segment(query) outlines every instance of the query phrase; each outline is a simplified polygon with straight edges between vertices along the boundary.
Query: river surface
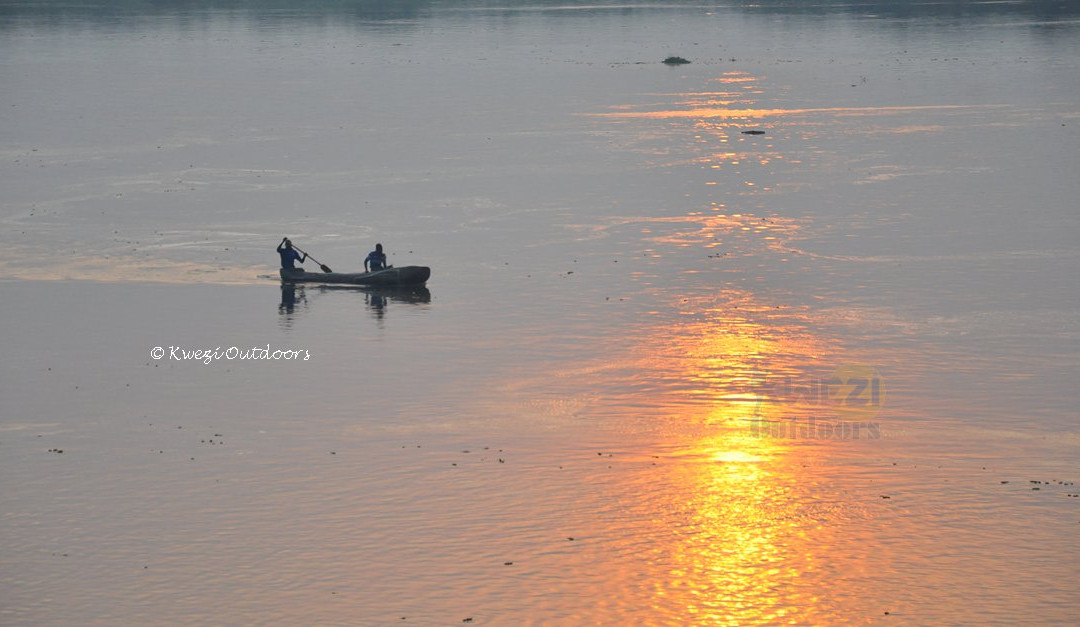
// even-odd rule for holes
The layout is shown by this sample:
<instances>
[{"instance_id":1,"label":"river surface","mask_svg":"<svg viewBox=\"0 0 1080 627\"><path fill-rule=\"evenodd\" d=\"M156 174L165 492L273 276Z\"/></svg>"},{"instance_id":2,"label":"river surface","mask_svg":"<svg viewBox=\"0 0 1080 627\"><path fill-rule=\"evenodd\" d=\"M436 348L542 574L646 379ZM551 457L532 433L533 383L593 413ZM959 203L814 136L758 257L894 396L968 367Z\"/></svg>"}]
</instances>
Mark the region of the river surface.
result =
<instances>
[{"instance_id":1,"label":"river surface","mask_svg":"<svg viewBox=\"0 0 1080 627\"><path fill-rule=\"evenodd\" d=\"M288 2L0 2L0 622L6 625L163 624L1065 624L1080 611L1080 180L1080 8L1065 2L820 3ZM430 265L427 288L385 291L280 285L274 248L284 235L337 271L356 271L378 241L395 265Z\"/></svg>"}]
</instances>

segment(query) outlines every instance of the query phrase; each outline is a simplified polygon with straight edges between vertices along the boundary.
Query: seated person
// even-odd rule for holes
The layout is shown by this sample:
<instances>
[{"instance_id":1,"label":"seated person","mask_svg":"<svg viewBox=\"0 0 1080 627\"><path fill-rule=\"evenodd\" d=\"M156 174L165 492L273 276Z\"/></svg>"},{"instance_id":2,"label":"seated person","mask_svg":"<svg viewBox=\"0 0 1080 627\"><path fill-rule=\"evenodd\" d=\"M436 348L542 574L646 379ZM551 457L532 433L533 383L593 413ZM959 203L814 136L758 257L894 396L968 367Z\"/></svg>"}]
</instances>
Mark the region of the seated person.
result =
<instances>
[{"instance_id":1,"label":"seated person","mask_svg":"<svg viewBox=\"0 0 1080 627\"><path fill-rule=\"evenodd\" d=\"M386 257L381 243L377 243L374 251L370 252L364 261L365 272L372 272L385 269L387 267L386 262Z\"/></svg>"}]
</instances>

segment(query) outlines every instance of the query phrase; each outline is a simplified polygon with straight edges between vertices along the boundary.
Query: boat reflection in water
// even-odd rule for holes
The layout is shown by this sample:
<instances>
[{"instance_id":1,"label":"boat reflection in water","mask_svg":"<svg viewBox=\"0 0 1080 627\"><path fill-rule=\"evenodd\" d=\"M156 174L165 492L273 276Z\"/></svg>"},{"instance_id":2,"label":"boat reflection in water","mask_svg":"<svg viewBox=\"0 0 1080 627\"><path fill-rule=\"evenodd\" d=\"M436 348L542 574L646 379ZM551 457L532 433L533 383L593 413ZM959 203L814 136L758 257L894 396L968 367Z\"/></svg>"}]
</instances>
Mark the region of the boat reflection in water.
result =
<instances>
[{"instance_id":1,"label":"boat reflection in water","mask_svg":"<svg viewBox=\"0 0 1080 627\"><path fill-rule=\"evenodd\" d=\"M400 303L412 305L428 304L431 300L430 291L424 286L405 286L401 287L378 287L358 288L364 295L366 306L377 320L382 320L388 308L391 303ZM342 289L338 286L325 286L321 289Z\"/></svg>"},{"instance_id":2,"label":"boat reflection in water","mask_svg":"<svg viewBox=\"0 0 1080 627\"><path fill-rule=\"evenodd\" d=\"M350 292L363 295L365 306L377 320L383 320L390 305L396 303L411 305L424 305L431 302L431 292L424 286L380 287L345 285L298 285L294 283L283 282L280 287L281 295L278 311L281 317L281 325L285 328L290 328L299 314L310 307L310 303L320 295L330 292Z\"/></svg>"}]
</instances>

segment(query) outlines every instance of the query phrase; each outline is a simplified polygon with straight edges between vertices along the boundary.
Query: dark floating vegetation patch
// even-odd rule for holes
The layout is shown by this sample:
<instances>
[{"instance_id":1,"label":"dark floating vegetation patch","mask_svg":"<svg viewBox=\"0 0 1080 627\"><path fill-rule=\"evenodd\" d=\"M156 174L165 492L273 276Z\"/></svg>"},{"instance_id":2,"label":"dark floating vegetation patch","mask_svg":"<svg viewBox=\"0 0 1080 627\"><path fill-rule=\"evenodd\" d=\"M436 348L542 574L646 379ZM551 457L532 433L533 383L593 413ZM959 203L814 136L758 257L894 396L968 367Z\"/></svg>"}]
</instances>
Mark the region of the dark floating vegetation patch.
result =
<instances>
[{"instance_id":1,"label":"dark floating vegetation patch","mask_svg":"<svg viewBox=\"0 0 1080 627\"><path fill-rule=\"evenodd\" d=\"M669 65L677 65L688 64L692 62L682 57L676 56L672 56L665 59L662 63Z\"/></svg>"}]
</instances>

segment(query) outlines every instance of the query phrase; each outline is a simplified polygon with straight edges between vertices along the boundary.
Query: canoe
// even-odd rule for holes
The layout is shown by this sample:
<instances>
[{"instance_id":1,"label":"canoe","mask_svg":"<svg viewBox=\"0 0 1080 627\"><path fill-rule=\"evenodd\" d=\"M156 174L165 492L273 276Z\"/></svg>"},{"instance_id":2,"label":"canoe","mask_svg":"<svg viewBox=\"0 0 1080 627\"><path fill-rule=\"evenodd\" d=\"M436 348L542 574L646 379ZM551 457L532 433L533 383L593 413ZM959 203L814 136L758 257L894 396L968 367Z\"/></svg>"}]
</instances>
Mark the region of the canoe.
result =
<instances>
[{"instance_id":1,"label":"canoe","mask_svg":"<svg viewBox=\"0 0 1080 627\"><path fill-rule=\"evenodd\" d=\"M357 273L319 272L308 272L302 269L280 269L280 276L283 281L290 282L340 284L378 286L392 286L423 285L430 276L430 268L422 266L407 266L403 267L393 267L377 271Z\"/></svg>"}]
</instances>

